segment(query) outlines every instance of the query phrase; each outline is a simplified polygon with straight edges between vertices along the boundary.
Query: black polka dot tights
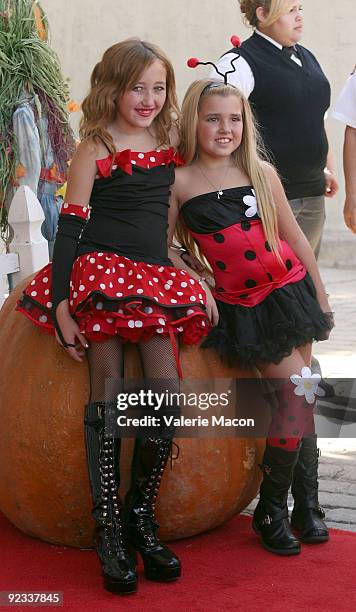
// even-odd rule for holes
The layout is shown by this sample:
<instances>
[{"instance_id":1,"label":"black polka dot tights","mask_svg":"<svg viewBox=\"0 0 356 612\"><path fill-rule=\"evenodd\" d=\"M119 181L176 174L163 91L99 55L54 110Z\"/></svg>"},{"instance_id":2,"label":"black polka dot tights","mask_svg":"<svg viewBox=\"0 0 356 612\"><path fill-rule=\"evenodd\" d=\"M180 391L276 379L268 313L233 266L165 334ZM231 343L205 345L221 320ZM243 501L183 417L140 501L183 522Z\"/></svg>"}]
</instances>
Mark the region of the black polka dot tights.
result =
<instances>
[{"instance_id":1,"label":"black polka dot tights","mask_svg":"<svg viewBox=\"0 0 356 612\"><path fill-rule=\"evenodd\" d=\"M305 395L300 396L295 393L296 389L296 385L290 381L280 383L275 391L275 396L277 401L272 412L272 418L268 434L268 445L281 448L287 451L293 451L297 450L303 437L309 436L315 433L314 416L314 411L315 399L310 404L307 400Z\"/></svg>"}]
</instances>

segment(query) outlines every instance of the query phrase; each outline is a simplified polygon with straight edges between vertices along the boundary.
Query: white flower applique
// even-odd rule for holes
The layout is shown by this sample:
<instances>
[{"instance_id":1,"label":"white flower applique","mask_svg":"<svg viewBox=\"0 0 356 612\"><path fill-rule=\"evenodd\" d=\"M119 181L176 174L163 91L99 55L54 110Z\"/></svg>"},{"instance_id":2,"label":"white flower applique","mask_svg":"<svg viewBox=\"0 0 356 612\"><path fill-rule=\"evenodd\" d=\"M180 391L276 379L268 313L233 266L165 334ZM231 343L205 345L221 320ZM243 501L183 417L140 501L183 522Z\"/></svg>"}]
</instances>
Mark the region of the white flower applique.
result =
<instances>
[{"instance_id":1,"label":"white flower applique","mask_svg":"<svg viewBox=\"0 0 356 612\"><path fill-rule=\"evenodd\" d=\"M243 201L246 206L248 206L248 208L245 212L245 216L249 218L250 218L256 215L260 216L259 214L257 201L256 197L255 192L252 188L251 192L252 191L253 196L249 195L247 195L243 197Z\"/></svg>"},{"instance_id":2,"label":"white flower applique","mask_svg":"<svg viewBox=\"0 0 356 612\"><path fill-rule=\"evenodd\" d=\"M309 367L303 367L301 371L301 376L295 374L290 376L291 382L297 386L294 390L294 393L299 396L305 396L307 403L312 404L315 400L316 395L321 397L325 395L325 391L318 386L321 380L320 374L316 373L312 373Z\"/></svg>"}]
</instances>

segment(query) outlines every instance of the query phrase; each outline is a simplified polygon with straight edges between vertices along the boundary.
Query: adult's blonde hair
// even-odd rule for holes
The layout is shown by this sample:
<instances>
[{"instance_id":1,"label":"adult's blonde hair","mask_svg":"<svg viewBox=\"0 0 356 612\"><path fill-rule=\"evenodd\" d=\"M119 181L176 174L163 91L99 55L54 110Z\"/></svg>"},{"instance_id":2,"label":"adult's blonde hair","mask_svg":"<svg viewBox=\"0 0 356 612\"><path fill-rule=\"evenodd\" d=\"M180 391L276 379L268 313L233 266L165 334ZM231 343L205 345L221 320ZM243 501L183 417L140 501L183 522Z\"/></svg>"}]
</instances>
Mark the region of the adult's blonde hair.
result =
<instances>
[{"instance_id":1,"label":"adult's blonde hair","mask_svg":"<svg viewBox=\"0 0 356 612\"><path fill-rule=\"evenodd\" d=\"M262 7L267 18L263 25L267 27L271 25L282 16L287 13L292 3L292 0L239 0L240 8L241 12L244 16L244 21L249 25L258 29L259 23L256 13L257 7Z\"/></svg>"},{"instance_id":2,"label":"adult's blonde hair","mask_svg":"<svg viewBox=\"0 0 356 612\"><path fill-rule=\"evenodd\" d=\"M270 185L266 177L266 161L267 155L256 128L249 103L241 91L233 86L223 84L219 81L211 79L206 79L193 82L188 89L183 101L180 128L180 141L179 152L188 165L197 159L199 154L199 144L197 138L197 130L199 115L203 100L212 96L220 96L224 97L233 96L241 100L242 108L243 131L241 143L231 156L234 164L248 176L255 191L259 212L263 226L266 239L276 256L280 260L278 250L279 244L277 218L276 209ZM202 257L193 239L181 219L179 218L176 229L176 240L187 249L189 253L198 257L206 266L206 261Z\"/></svg>"},{"instance_id":3,"label":"adult's blonde hair","mask_svg":"<svg viewBox=\"0 0 356 612\"><path fill-rule=\"evenodd\" d=\"M158 142L158 146L170 144L170 131L177 121L179 115L174 70L170 61L161 49L155 45L136 38L131 38L115 44L106 50L100 62L96 64L91 76L91 89L82 104L83 115L80 124L80 135L82 139L102 140L107 146L113 156L116 152L113 140L107 129L108 124L114 121L118 113L117 101L124 92L137 83L145 70L157 59L162 62L166 70L166 98L165 103L161 111L154 121L155 132Z\"/></svg>"}]
</instances>

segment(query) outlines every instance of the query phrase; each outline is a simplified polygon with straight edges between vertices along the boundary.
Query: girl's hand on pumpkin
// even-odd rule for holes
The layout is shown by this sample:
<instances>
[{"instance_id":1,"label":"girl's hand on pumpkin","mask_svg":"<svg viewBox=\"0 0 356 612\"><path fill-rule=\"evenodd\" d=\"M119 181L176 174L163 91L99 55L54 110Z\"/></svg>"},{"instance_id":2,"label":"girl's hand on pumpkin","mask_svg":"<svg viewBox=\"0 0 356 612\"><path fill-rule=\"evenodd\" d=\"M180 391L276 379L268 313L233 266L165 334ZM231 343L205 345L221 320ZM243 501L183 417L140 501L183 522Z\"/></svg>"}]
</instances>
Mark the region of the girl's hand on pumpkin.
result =
<instances>
[{"instance_id":1,"label":"girl's hand on pumpkin","mask_svg":"<svg viewBox=\"0 0 356 612\"><path fill-rule=\"evenodd\" d=\"M56 338L59 343L75 361L82 362L85 351L89 346L86 339L83 334L81 334L79 327L74 319L70 315L58 314L57 315L57 322L65 342L69 346L65 347L63 344L57 331L55 332Z\"/></svg>"}]
</instances>

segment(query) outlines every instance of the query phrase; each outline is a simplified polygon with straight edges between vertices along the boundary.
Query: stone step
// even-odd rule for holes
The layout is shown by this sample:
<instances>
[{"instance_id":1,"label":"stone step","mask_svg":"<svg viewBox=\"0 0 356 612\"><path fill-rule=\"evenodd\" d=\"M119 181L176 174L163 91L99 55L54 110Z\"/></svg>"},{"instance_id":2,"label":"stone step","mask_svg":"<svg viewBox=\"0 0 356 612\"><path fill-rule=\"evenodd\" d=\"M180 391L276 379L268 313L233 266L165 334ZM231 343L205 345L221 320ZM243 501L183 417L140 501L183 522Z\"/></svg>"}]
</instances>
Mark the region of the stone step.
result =
<instances>
[{"instance_id":1,"label":"stone step","mask_svg":"<svg viewBox=\"0 0 356 612\"><path fill-rule=\"evenodd\" d=\"M345 228L341 230L325 230L323 236L322 243L318 263L319 266L335 268L354 269L356 266L356 258L355 239L351 232Z\"/></svg>"},{"instance_id":2,"label":"stone step","mask_svg":"<svg viewBox=\"0 0 356 612\"><path fill-rule=\"evenodd\" d=\"M335 508L333 509L325 509L326 513L326 518L327 522L329 521L336 522L340 524L340 528L342 528L341 525L344 525L347 530L351 524L356 527L356 509Z\"/></svg>"},{"instance_id":3,"label":"stone step","mask_svg":"<svg viewBox=\"0 0 356 612\"><path fill-rule=\"evenodd\" d=\"M319 495L319 500L322 507L326 510L327 508L344 509L345 511L350 510L356 510L356 495L341 493L333 493L327 492L320 490Z\"/></svg>"},{"instance_id":4,"label":"stone step","mask_svg":"<svg viewBox=\"0 0 356 612\"><path fill-rule=\"evenodd\" d=\"M352 495L356 496L356 483L352 483L345 481L341 481L329 480L325 478L319 478L319 490L321 494L321 492L328 493L339 493L347 495Z\"/></svg>"},{"instance_id":5,"label":"stone step","mask_svg":"<svg viewBox=\"0 0 356 612\"><path fill-rule=\"evenodd\" d=\"M329 480L347 481L352 483L356 482L356 464L339 465L341 464L332 463L328 464L323 462L319 466L319 478L321 479L325 478Z\"/></svg>"},{"instance_id":6,"label":"stone step","mask_svg":"<svg viewBox=\"0 0 356 612\"><path fill-rule=\"evenodd\" d=\"M344 523L340 523L332 521L327 521L327 526L331 529L335 529L345 531L355 532L356 534L356 525L349 524L345 525Z\"/></svg>"}]
</instances>

